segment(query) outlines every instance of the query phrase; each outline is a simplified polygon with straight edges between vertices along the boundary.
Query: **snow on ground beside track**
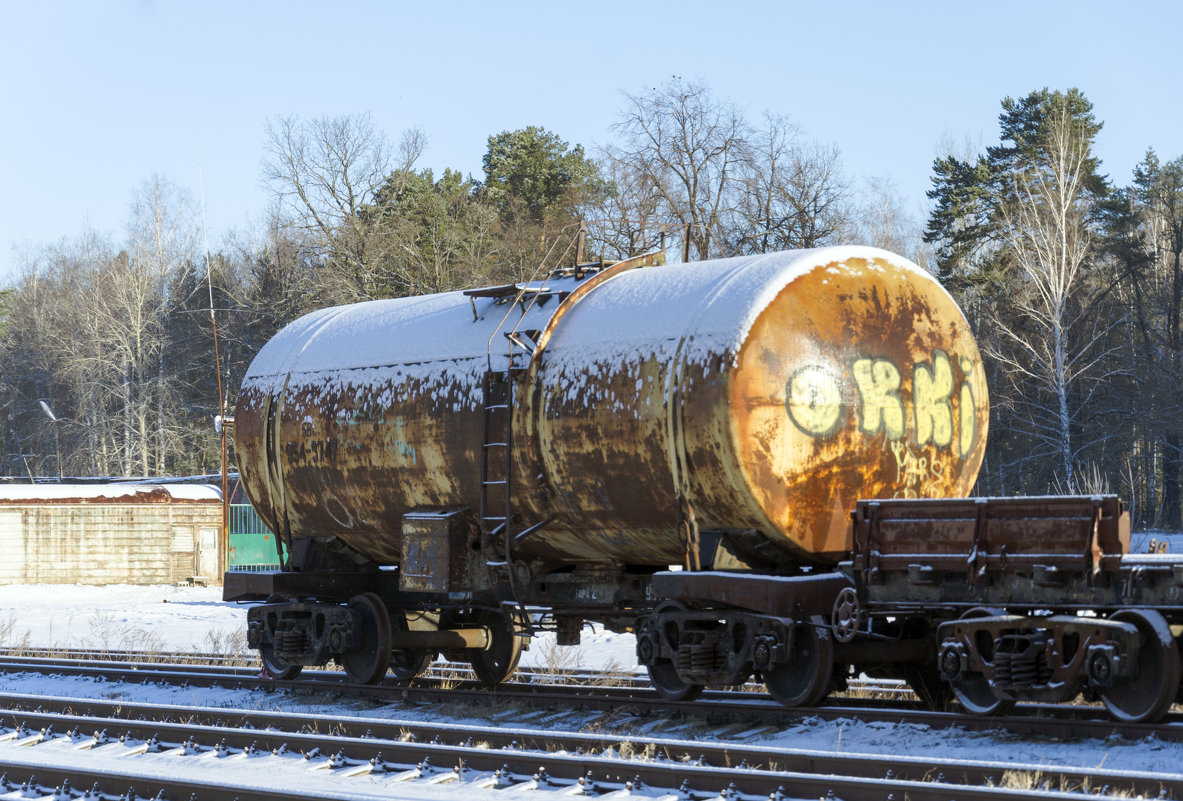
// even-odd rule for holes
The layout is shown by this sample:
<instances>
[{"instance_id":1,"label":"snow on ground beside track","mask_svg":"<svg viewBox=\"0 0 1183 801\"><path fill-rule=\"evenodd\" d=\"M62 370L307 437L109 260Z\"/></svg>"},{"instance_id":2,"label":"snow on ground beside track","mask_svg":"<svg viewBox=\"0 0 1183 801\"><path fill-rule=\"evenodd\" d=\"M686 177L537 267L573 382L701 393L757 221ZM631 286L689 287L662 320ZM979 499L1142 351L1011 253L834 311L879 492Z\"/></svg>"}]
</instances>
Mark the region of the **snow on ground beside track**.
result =
<instances>
[{"instance_id":1,"label":"snow on ground beside track","mask_svg":"<svg viewBox=\"0 0 1183 801\"><path fill-rule=\"evenodd\" d=\"M110 648L138 648L147 642L163 650L211 650L211 643L224 646L244 628L246 607L222 602L218 587L126 586L0 586L0 646L14 645ZM1051 741L1014 735L931 729L917 724L865 722L853 718L835 721L805 718L780 729L755 724L747 731L711 728L702 723L679 722L670 727L655 719L638 725L632 736L739 741L752 745L846 753L903 753L925 758L991 761L1001 765L1064 765L1111 770L1153 770L1182 781L1183 745L1158 741L1096 740ZM370 701L336 701L328 693L321 704L304 693L295 698L284 692L260 693L241 690L159 687L23 674L0 676L0 691L51 696L63 695L194 706L252 708L301 713L360 716L391 720L476 723L503 729L511 721L467 707L474 719L460 720L434 705L394 704L376 707ZM537 638L522 664L570 668L634 667L633 637L601 631L588 635L577 648L559 649L548 637ZM517 710L512 713L512 725L545 729L581 727L581 720L566 715L551 723L554 713ZM587 721L603 732L606 723L594 713L587 713ZM473 797L462 792L444 798Z\"/></svg>"},{"instance_id":2,"label":"snow on ground beside track","mask_svg":"<svg viewBox=\"0 0 1183 801\"><path fill-rule=\"evenodd\" d=\"M222 602L220 587L155 585L145 586L118 585L102 586L75 585L0 585L0 648L20 645L88 649L229 652L245 651L246 605ZM534 639L521 661L521 665L557 668L631 669L635 667L635 642L633 636L586 628L580 646L555 647L553 636L545 633Z\"/></svg>"},{"instance_id":3,"label":"snow on ground beside track","mask_svg":"<svg viewBox=\"0 0 1183 801\"><path fill-rule=\"evenodd\" d=\"M0 646L21 645L86 649L188 651L224 650L212 646L245 637L246 607L222 602L220 587L154 585L148 586L115 585L105 586L77 585L0 585Z\"/></svg>"}]
</instances>

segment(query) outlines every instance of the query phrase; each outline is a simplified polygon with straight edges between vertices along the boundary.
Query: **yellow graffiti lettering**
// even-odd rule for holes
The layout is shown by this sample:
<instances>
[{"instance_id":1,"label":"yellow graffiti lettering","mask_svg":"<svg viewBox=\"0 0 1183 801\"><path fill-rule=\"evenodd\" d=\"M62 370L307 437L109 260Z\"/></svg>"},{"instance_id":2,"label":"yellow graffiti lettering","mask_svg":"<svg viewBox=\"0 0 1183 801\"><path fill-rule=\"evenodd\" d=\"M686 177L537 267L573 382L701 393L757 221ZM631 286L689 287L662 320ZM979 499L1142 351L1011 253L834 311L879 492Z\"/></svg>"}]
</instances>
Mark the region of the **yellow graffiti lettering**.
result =
<instances>
[{"instance_id":1,"label":"yellow graffiti lettering","mask_svg":"<svg viewBox=\"0 0 1183 801\"><path fill-rule=\"evenodd\" d=\"M976 420L973 390L969 381L964 381L960 389L960 419L959 452L962 457L966 457L969 453L974 441Z\"/></svg>"},{"instance_id":2,"label":"yellow graffiti lettering","mask_svg":"<svg viewBox=\"0 0 1183 801\"><path fill-rule=\"evenodd\" d=\"M917 444L922 447L931 441L941 448L947 447L953 440L953 420L950 399L954 388L952 371L948 355L943 350L935 350L931 368L925 363L915 364L913 374L913 400Z\"/></svg>"},{"instance_id":3,"label":"yellow graffiti lettering","mask_svg":"<svg viewBox=\"0 0 1183 801\"><path fill-rule=\"evenodd\" d=\"M813 436L824 436L832 432L839 422L842 410L840 385L836 376L822 366L810 365L797 370L788 381L786 392L786 404L789 415L794 424L804 432Z\"/></svg>"},{"instance_id":4,"label":"yellow graffiti lettering","mask_svg":"<svg viewBox=\"0 0 1183 801\"><path fill-rule=\"evenodd\" d=\"M860 430L869 435L885 430L888 438L894 440L901 438L905 430L905 417L903 403L898 394L900 387L900 372L894 364L885 359L862 358L855 361L851 367L860 395Z\"/></svg>"},{"instance_id":5,"label":"yellow graffiti lettering","mask_svg":"<svg viewBox=\"0 0 1183 801\"><path fill-rule=\"evenodd\" d=\"M965 379L960 387L959 414L959 452L962 458L967 457L973 446L976 433L976 414L974 389L971 378L973 374L973 363L969 358L962 356L959 361L961 371Z\"/></svg>"}]
</instances>

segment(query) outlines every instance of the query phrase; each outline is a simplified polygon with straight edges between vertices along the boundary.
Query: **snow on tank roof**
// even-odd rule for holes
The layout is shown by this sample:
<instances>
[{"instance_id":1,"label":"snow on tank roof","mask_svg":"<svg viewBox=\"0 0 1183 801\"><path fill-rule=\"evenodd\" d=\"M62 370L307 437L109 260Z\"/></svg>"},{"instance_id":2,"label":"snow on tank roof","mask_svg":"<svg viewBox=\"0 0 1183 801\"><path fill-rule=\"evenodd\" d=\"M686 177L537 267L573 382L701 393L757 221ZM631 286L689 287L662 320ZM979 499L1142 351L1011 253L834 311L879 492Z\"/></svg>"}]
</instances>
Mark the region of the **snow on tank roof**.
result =
<instances>
[{"instance_id":1,"label":"snow on tank roof","mask_svg":"<svg viewBox=\"0 0 1183 801\"><path fill-rule=\"evenodd\" d=\"M0 485L0 504L9 503L158 503L181 502L221 502L221 496L219 489L211 485L94 484L24 484Z\"/></svg>"},{"instance_id":2,"label":"snow on tank roof","mask_svg":"<svg viewBox=\"0 0 1183 801\"><path fill-rule=\"evenodd\" d=\"M506 312L515 309L480 296L474 300L480 317L475 321L469 298L463 291L381 300L328 308L307 314L282 329L259 352L247 371L247 383L265 376L283 378L298 364L302 374L403 364L407 352L399 346L402 339L413 338L415 363L426 366L432 362L485 355L485 348L474 351L475 345L494 333ZM708 291L710 296L700 311L712 318L707 329L725 330L740 341L758 315L788 283L819 265L854 259L886 259L906 269L932 277L909 260L881 249L861 246L840 246L760 254L625 271L593 290L576 307L600 295L622 301L619 315L600 316L603 324L597 340L612 340L624 344L658 327L661 317L682 318L687 306L671 301L672 296ZM543 329L560 304L553 298L542 305L534 304L520 324L510 319L504 329ZM574 290L580 281L563 275L527 285L557 294ZM652 311L638 318L637 306L646 306ZM677 325L663 330L681 330Z\"/></svg>"},{"instance_id":3,"label":"snow on tank roof","mask_svg":"<svg viewBox=\"0 0 1183 801\"><path fill-rule=\"evenodd\" d=\"M741 256L624 273L590 294L572 313L595 309L596 329L580 328L578 345L583 351L572 355L578 367L585 362L588 347L604 348L614 354L627 353L632 343L647 343L657 331L676 338L690 331L694 336L686 351L698 350L720 353L735 350L745 340L752 324L787 285L820 266L840 264L855 259L867 260L869 270L881 270L876 258L935 281L931 275L905 258L877 248L858 246L839 246ZM565 329L560 323L554 339L561 348ZM677 271L676 280L671 280L670 270Z\"/></svg>"},{"instance_id":4,"label":"snow on tank roof","mask_svg":"<svg viewBox=\"0 0 1183 801\"><path fill-rule=\"evenodd\" d=\"M510 316L502 330L542 328L560 303L555 295L572 292L580 282L573 277L559 276L524 285L545 296L531 303L523 320L520 304L508 304L487 296L471 298L463 291L371 301L327 308L307 314L282 329L260 350L248 369L247 377L286 375L297 362L303 372L350 369L394 364L402 361L398 339L399 335L415 338L415 357L421 363L454 359L460 356L484 355L471 352L475 342L484 340L474 336L474 327L492 334L506 315ZM473 319L475 306L479 319Z\"/></svg>"}]
</instances>

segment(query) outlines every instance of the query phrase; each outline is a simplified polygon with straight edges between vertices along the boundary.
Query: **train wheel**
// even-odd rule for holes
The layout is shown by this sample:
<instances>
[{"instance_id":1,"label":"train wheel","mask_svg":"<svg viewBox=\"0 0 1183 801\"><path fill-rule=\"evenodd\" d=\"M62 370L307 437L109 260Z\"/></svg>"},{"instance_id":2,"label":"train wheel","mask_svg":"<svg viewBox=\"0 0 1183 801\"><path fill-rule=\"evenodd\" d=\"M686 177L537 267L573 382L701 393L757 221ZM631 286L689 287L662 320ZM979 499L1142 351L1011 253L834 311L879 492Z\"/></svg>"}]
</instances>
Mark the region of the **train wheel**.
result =
<instances>
[{"instance_id":1,"label":"train wheel","mask_svg":"<svg viewBox=\"0 0 1183 801\"><path fill-rule=\"evenodd\" d=\"M979 673L968 673L951 682L953 694L965 709L972 714L985 716L1006 713L1013 705L1013 701L999 698L994 694L985 676Z\"/></svg>"},{"instance_id":2,"label":"train wheel","mask_svg":"<svg viewBox=\"0 0 1183 801\"><path fill-rule=\"evenodd\" d=\"M406 650L400 651L396 650L392 652L390 671L398 681L411 681L423 675L434 659L436 654L417 650Z\"/></svg>"},{"instance_id":3,"label":"train wheel","mask_svg":"<svg viewBox=\"0 0 1183 801\"><path fill-rule=\"evenodd\" d=\"M276 657L273 646L260 646L260 658L263 668L270 677L277 680L290 680L295 678L302 672L302 666L297 664L293 665Z\"/></svg>"},{"instance_id":4,"label":"train wheel","mask_svg":"<svg viewBox=\"0 0 1183 801\"><path fill-rule=\"evenodd\" d=\"M516 671L522 650L527 638L515 633L525 626L520 611L507 615L490 611L478 613L472 625L488 627L489 633L488 646L482 650L469 651L470 664L480 683L492 686L501 683Z\"/></svg>"},{"instance_id":5,"label":"train wheel","mask_svg":"<svg viewBox=\"0 0 1183 801\"><path fill-rule=\"evenodd\" d=\"M342 654L340 660L349 678L356 683L373 684L382 679L391 663L391 621L389 613L380 597L373 593L365 593L354 597L348 604L360 614L361 628L358 646Z\"/></svg>"},{"instance_id":6,"label":"train wheel","mask_svg":"<svg viewBox=\"0 0 1183 801\"><path fill-rule=\"evenodd\" d=\"M830 691L833 671L833 643L822 619L816 616L808 623L799 625L794 628L791 659L787 662L778 663L762 671L763 680L770 694L783 705L789 707L814 706L826 697Z\"/></svg>"},{"instance_id":7,"label":"train wheel","mask_svg":"<svg viewBox=\"0 0 1183 801\"><path fill-rule=\"evenodd\" d=\"M688 701L697 698L704 689L704 685L686 682L680 677L674 664L668 661L663 661L646 667L652 686L663 699L670 701Z\"/></svg>"},{"instance_id":8,"label":"train wheel","mask_svg":"<svg viewBox=\"0 0 1183 801\"><path fill-rule=\"evenodd\" d=\"M1160 719L1170 706L1178 691L1180 678L1180 657L1168 624L1158 612L1151 610L1122 610L1111 616L1114 621L1132 623L1138 627L1142 642L1136 656L1136 671L1133 676L1117 679L1111 687L1100 690L1101 700L1114 718L1126 723L1154 722Z\"/></svg>"},{"instance_id":9,"label":"train wheel","mask_svg":"<svg viewBox=\"0 0 1183 801\"><path fill-rule=\"evenodd\" d=\"M985 716L1005 713L1014 705L1013 701L999 698L995 695L986 677L980 673L963 673L950 682L953 695L967 711L973 714ZM1004 610L990 607L970 609L961 618L966 619L982 617L995 617L1004 614Z\"/></svg>"},{"instance_id":10,"label":"train wheel","mask_svg":"<svg viewBox=\"0 0 1183 801\"><path fill-rule=\"evenodd\" d=\"M405 649L392 651L390 671L398 681L410 681L422 676L437 654L433 651ZM392 626L395 631L407 631L410 626L405 614L400 613L392 616Z\"/></svg>"}]
</instances>

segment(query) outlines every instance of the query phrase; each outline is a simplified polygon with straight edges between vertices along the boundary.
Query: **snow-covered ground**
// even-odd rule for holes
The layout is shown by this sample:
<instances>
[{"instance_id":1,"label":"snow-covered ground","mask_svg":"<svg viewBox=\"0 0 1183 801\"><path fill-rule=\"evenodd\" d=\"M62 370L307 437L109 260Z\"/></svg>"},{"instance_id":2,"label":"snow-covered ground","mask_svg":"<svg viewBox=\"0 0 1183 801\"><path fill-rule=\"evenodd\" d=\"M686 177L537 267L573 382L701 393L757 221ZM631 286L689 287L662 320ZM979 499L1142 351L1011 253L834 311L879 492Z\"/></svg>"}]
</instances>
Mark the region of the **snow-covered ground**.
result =
<instances>
[{"instance_id":1,"label":"snow-covered ground","mask_svg":"<svg viewBox=\"0 0 1183 801\"><path fill-rule=\"evenodd\" d=\"M222 653L245 652L246 605L222 602L220 587L154 585L150 586L28 585L0 586L0 647L25 646L130 650L188 651ZM521 665L557 668L611 668L630 669L635 666L635 644L632 636L587 628L580 646L555 647L553 636L544 634L534 639L529 650L522 655Z\"/></svg>"}]
</instances>

